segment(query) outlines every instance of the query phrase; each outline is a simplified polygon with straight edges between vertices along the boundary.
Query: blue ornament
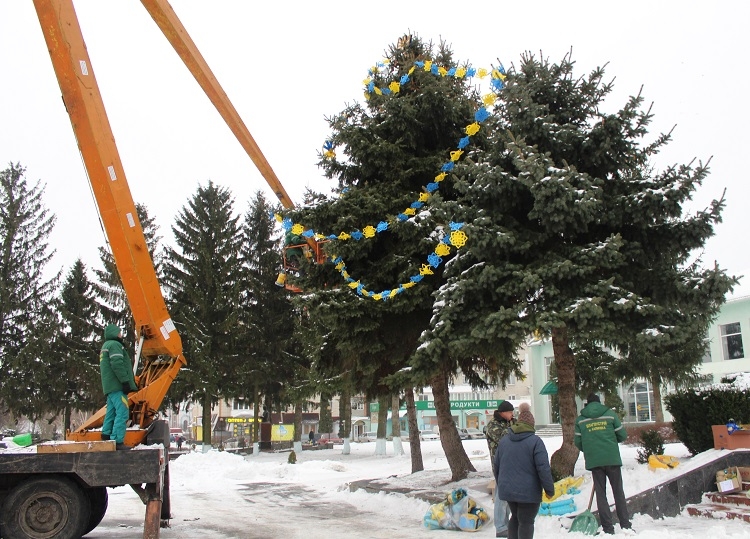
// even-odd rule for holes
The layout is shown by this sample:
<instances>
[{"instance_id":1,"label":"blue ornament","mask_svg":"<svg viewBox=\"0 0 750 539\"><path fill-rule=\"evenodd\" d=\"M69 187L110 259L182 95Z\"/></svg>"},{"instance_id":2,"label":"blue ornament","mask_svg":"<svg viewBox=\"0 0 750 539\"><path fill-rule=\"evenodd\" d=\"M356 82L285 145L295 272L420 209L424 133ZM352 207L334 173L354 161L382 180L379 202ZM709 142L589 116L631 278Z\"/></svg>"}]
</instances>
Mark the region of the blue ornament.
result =
<instances>
[{"instance_id":1,"label":"blue ornament","mask_svg":"<svg viewBox=\"0 0 750 539\"><path fill-rule=\"evenodd\" d=\"M489 117L489 114L485 107L481 107L475 114L475 119L476 121L481 123Z\"/></svg>"}]
</instances>

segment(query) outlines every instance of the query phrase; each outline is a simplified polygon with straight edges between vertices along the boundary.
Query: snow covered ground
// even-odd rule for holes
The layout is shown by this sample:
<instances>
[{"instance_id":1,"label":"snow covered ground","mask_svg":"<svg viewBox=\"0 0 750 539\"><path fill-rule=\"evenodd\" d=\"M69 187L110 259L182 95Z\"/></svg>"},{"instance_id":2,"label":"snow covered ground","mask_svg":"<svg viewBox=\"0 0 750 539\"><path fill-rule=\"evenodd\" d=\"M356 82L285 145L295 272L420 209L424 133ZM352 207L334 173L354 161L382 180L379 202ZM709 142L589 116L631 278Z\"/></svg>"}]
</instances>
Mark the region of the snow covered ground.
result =
<instances>
[{"instance_id":1,"label":"snow covered ground","mask_svg":"<svg viewBox=\"0 0 750 539\"><path fill-rule=\"evenodd\" d=\"M433 488L447 492L458 486L467 488L472 497L492 515L492 501L485 488L491 474L486 440L465 440L464 445L477 471L459 484L449 483L450 473L439 441L421 442L425 472L410 475L409 443L403 443L405 455L393 455L393 443L387 442L387 455L375 455L375 442L351 444L351 453L345 456L340 445L333 449L300 452L296 464L287 464L288 453L263 453L258 456L240 456L223 452L194 453L182 456L170 463L172 507L171 527L160 530L162 539L301 538L308 539L350 537L374 538L425 537L451 537L465 532L425 529L421 520L430 503L397 494L349 492L348 482L365 479L384 479L396 487ZM646 539L681 538L750 538L750 525L740 522L691 517L686 514L657 521L646 515L634 515L633 525L638 537ZM630 496L712 460L716 449L691 458L682 444L667 445L666 454L681 458L681 464L675 469L654 472L636 462L637 447L621 446L626 496ZM145 511L141 501L129 487L110 489L108 512L100 525L86 537L92 539L141 537ZM564 517L539 516L536 522L536 537L550 538L584 536L568 533L561 523L570 521ZM586 510L592 483L580 457L576 467L576 475L584 474L586 478L581 491L574 499L579 510ZM550 455L560 446L562 438L544 438ZM475 533L475 537L494 537L494 527L491 523ZM616 527L616 534L624 537L625 533Z\"/></svg>"}]
</instances>

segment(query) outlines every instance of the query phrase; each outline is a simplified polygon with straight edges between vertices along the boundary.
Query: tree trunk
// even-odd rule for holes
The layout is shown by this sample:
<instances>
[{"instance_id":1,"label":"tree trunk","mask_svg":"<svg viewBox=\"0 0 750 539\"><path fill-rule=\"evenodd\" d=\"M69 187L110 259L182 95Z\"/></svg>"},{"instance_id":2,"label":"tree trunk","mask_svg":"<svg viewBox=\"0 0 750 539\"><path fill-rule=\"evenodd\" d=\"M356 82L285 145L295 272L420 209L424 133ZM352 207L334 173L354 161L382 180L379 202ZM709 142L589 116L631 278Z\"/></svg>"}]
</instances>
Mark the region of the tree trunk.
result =
<instances>
[{"instance_id":1,"label":"tree trunk","mask_svg":"<svg viewBox=\"0 0 750 539\"><path fill-rule=\"evenodd\" d=\"M452 473L451 482L459 481L466 478L470 471L476 471L466 453L460 439L456 425L453 420L450 408L449 393L449 375L442 369L431 381L438 424L440 431L440 440L447 460Z\"/></svg>"},{"instance_id":2,"label":"tree trunk","mask_svg":"<svg viewBox=\"0 0 750 539\"><path fill-rule=\"evenodd\" d=\"M343 439L344 438L351 438L351 390L347 387L341 390L339 405L339 427L338 436Z\"/></svg>"},{"instance_id":3,"label":"tree trunk","mask_svg":"<svg viewBox=\"0 0 750 539\"><path fill-rule=\"evenodd\" d=\"M375 453L377 455L386 455L386 449L387 423L389 403L390 399L388 395L383 395L378 397L378 404L379 404L377 417L378 421L377 434Z\"/></svg>"},{"instance_id":4,"label":"tree trunk","mask_svg":"<svg viewBox=\"0 0 750 539\"><path fill-rule=\"evenodd\" d=\"M64 409L63 422L63 439L65 439L66 433L71 430L71 409L70 405L65 405Z\"/></svg>"},{"instance_id":5,"label":"tree trunk","mask_svg":"<svg viewBox=\"0 0 750 539\"><path fill-rule=\"evenodd\" d=\"M392 425L392 440L394 455L399 456L405 454L402 446L400 424L400 400L398 394L394 394L392 397L391 411Z\"/></svg>"},{"instance_id":6,"label":"tree trunk","mask_svg":"<svg viewBox=\"0 0 750 539\"><path fill-rule=\"evenodd\" d=\"M203 400L202 417L203 433L202 441L205 446L211 446L211 439L212 423L211 419L212 415L212 406L210 394L206 390Z\"/></svg>"},{"instance_id":7,"label":"tree trunk","mask_svg":"<svg viewBox=\"0 0 750 539\"><path fill-rule=\"evenodd\" d=\"M414 392L412 388L408 388L405 393L407 408L407 413L410 447L411 463L412 467L411 472L414 473L424 470L423 460L421 450L421 445L417 420Z\"/></svg>"},{"instance_id":8,"label":"tree trunk","mask_svg":"<svg viewBox=\"0 0 750 539\"><path fill-rule=\"evenodd\" d=\"M261 416L260 415L260 393L258 384L257 383L254 385L253 394L254 418L253 427L252 444L259 443L260 439L259 433Z\"/></svg>"},{"instance_id":9,"label":"tree trunk","mask_svg":"<svg viewBox=\"0 0 750 539\"><path fill-rule=\"evenodd\" d=\"M301 442L302 428L302 403L298 401L295 405L294 414L294 427L293 442Z\"/></svg>"},{"instance_id":10,"label":"tree trunk","mask_svg":"<svg viewBox=\"0 0 750 539\"><path fill-rule=\"evenodd\" d=\"M391 433L394 439L401 436L400 423L400 400L398 394L394 394L392 397L391 409L392 427L392 431Z\"/></svg>"},{"instance_id":11,"label":"tree trunk","mask_svg":"<svg viewBox=\"0 0 750 539\"><path fill-rule=\"evenodd\" d=\"M339 402L339 437L344 439L342 454L348 455L351 452L349 443L351 436L352 427L351 414L351 389L346 383L345 386L342 390Z\"/></svg>"},{"instance_id":12,"label":"tree trunk","mask_svg":"<svg viewBox=\"0 0 750 539\"><path fill-rule=\"evenodd\" d=\"M653 375L650 381L652 386L654 409L654 418L653 418L656 423L664 423L664 416L662 404L661 393L661 378L657 375Z\"/></svg>"},{"instance_id":13,"label":"tree trunk","mask_svg":"<svg viewBox=\"0 0 750 539\"><path fill-rule=\"evenodd\" d=\"M558 393L560 409L560 421L562 428L563 438L561 447L552 455L550 462L554 479L558 480L573 475L576 462L580 451L574 446L575 420L578 415L575 400L575 390L576 386L575 373L575 358L569 344L566 325L552 329L552 340L555 364L558 380Z\"/></svg>"}]
</instances>

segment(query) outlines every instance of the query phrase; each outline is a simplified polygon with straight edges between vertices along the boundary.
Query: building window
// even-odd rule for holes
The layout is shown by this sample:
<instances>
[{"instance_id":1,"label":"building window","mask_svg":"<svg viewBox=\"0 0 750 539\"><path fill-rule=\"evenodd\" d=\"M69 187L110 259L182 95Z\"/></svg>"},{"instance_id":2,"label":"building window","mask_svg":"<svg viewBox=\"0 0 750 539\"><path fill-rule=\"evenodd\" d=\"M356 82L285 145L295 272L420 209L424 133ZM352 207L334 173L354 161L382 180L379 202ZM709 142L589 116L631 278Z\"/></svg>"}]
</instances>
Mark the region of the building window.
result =
<instances>
[{"instance_id":1,"label":"building window","mask_svg":"<svg viewBox=\"0 0 750 539\"><path fill-rule=\"evenodd\" d=\"M513 374L512 373L509 377L508 381L508 385L515 385L516 383L516 376Z\"/></svg>"},{"instance_id":2,"label":"building window","mask_svg":"<svg viewBox=\"0 0 750 539\"><path fill-rule=\"evenodd\" d=\"M507 398L507 400L513 401L516 400L516 396L514 395L508 395Z\"/></svg>"},{"instance_id":3,"label":"building window","mask_svg":"<svg viewBox=\"0 0 750 539\"><path fill-rule=\"evenodd\" d=\"M719 326L720 327L724 360L731 360L744 358L744 352L741 331L741 326L739 322Z\"/></svg>"},{"instance_id":4,"label":"building window","mask_svg":"<svg viewBox=\"0 0 750 539\"><path fill-rule=\"evenodd\" d=\"M250 405L251 403L246 399L244 399L240 400L237 399L233 400L233 410L248 410L252 407Z\"/></svg>"},{"instance_id":5,"label":"building window","mask_svg":"<svg viewBox=\"0 0 750 539\"><path fill-rule=\"evenodd\" d=\"M630 385L628 389L626 399L627 399L626 406L628 413L628 420L636 422L651 422L654 414L654 410L653 395L648 382L642 382Z\"/></svg>"}]
</instances>

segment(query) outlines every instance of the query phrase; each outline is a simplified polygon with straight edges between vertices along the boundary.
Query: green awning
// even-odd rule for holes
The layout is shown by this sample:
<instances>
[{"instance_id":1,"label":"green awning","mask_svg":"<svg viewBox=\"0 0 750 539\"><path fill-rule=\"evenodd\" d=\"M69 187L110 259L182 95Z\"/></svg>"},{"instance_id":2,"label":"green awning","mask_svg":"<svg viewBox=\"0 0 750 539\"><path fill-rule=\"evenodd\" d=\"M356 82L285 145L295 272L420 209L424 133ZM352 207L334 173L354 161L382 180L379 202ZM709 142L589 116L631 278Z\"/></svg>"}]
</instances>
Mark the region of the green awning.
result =
<instances>
[{"instance_id":1,"label":"green awning","mask_svg":"<svg viewBox=\"0 0 750 539\"><path fill-rule=\"evenodd\" d=\"M553 381L548 381L543 387L540 392L540 395L553 395L558 393L558 388L557 384Z\"/></svg>"}]
</instances>

